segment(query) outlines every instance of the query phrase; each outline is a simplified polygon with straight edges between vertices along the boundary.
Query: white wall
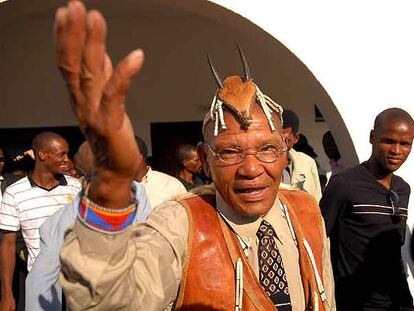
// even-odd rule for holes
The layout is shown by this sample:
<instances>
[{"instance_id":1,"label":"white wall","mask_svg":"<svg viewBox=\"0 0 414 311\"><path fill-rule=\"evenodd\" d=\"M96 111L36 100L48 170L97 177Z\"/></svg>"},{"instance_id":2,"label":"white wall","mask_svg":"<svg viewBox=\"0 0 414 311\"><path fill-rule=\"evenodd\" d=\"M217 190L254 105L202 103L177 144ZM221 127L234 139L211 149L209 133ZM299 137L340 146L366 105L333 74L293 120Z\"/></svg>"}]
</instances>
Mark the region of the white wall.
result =
<instances>
[{"instance_id":1,"label":"white wall","mask_svg":"<svg viewBox=\"0 0 414 311\"><path fill-rule=\"evenodd\" d=\"M349 163L354 163L356 159L350 138L345 133L345 127L326 92L308 69L290 51L262 29L239 15L206 1L139 1L125 1L118 5L111 1L87 1L88 6L101 9L108 21L108 49L114 59L118 60L129 51L137 47L143 47L146 53L146 61L142 73L134 82L127 97L127 106L137 133L150 143L150 122L196 121L201 120L210 103L215 90L215 84L207 66L205 53L209 52L222 76L242 73L242 66L237 54L236 42L242 46L250 64L255 80L264 92L283 105L297 111L301 120L301 131L306 134L326 168L328 164L321 145L321 136L327 129L326 124L313 122L313 105L318 105L331 123L342 142L344 158ZM7 128L75 125L75 121L70 110L64 85L55 66L52 30L54 13L59 1L46 0L36 1L30 6L23 0L14 0L0 5L0 66L1 70L0 81L1 106L0 127Z\"/></svg>"}]
</instances>

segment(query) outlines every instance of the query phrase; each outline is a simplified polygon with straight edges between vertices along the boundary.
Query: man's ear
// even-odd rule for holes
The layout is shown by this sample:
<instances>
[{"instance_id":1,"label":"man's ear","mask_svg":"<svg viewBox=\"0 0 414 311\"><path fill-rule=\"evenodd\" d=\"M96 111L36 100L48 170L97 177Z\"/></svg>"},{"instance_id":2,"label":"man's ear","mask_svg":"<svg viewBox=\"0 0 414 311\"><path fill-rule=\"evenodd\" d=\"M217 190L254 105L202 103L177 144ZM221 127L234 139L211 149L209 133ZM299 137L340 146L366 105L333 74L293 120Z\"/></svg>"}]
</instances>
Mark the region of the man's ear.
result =
<instances>
[{"instance_id":1,"label":"man's ear","mask_svg":"<svg viewBox=\"0 0 414 311\"><path fill-rule=\"evenodd\" d=\"M47 157L48 155L46 151L47 150L41 149L38 152L38 156L41 161L44 161Z\"/></svg>"},{"instance_id":2,"label":"man's ear","mask_svg":"<svg viewBox=\"0 0 414 311\"><path fill-rule=\"evenodd\" d=\"M370 132L369 141L372 145L374 142L374 130L371 130Z\"/></svg>"},{"instance_id":3,"label":"man's ear","mask_svg":"<svg viewBox=\"0 0 414 311\"><path fill-rule=\"evenodd\" d=\"M200 141L197 145L196 150L202 164L203 169L206 176L211 178L209 164L208 166L207 158L207 154L205 144L201 142Z\"/></svg>"},{"instance_id":4,"label":"man's ear","mask_svg":"<svg viewBox=\"0 0 414 311\"><path fill-rule=\"evenodd\" d=\"M292 137L293 145L293 146L299 141L300 137L300 133L298 132L294 134L293 135L293 139Z\"/></svg>"}]
</instances>

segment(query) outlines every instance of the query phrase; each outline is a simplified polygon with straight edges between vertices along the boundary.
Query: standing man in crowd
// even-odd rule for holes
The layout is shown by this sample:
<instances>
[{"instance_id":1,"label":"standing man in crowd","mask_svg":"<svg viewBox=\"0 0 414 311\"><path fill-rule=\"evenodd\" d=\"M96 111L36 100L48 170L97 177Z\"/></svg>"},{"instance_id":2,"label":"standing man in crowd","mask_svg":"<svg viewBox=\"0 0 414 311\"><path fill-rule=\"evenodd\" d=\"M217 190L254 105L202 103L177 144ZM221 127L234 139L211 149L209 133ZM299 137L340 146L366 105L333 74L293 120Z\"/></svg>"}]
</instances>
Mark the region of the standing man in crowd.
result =
<instances>
[{"instance_id":1,"label":"standing man in crowd","mask_svg":"<svg viewBox=\"0 0 414 311\"><path fill-rule=\"evenodd\" d=\"M302 190L307 192L314 197L317 202L319 202L321 195L321 188L317 166L314 159L302 152L298 152L292 148L299 141L299 118L294 111L286 109L283 112L283 134L285 138L287 146L289 150L287 156L287 165L283 172L281 188Z\"/></svg>"},{"instance_id":2,"label":"standing man in crowd","mask_svg":"<svg viewBox=\"0 0 414 311\"><path fill-rule=\"evenodd\" d=\"M341 171L345 168L343 164L341 162L341 155L339 151L334 138L330 130L323 134L322 143L324 150L324 151L329 160L329 163L331 170L328 174L328 180L329 180L331 176L335 175Z\"/></svg>"},{"instance_id":3,"label":"standing man in crowd","mask_svg":"<svg viewBox=\"0 0 414 311\"><path fill-rule=\"evenodd\" d=\"M411 150L414 133L414 123L412 117L404 110L397 108L390 108L382 112L376 117L373 129L370 134L370 140L372 151L370 158L361 164L333 175L321 200L320 204L326 224L327 234L331 241L332 259L335 277L337 305L339 310L413 310L413 304L402 263L401 246L404 244L410 187L403 179L394 174L406 160Z\"/></svg>"},{"instance_id":4,"label":"standing man in crowd","mask_svg":"<svg viewBox=\"0 0 414 311\"><path fill-rule=\"evenodd\" d=\"M202 179L199 176L202 170L201 162L196 150L195 146L188 144L181 144L177 149L175 154L179 171L177 177L183 184L188 191L196 187L203 185L204 183Z\"/></svg>"},{"instance_id":5,"label":"standing man in crowd","mask_svg":"<svg viewBox=\"0 0 414 311\"><path fill-rule=\"evenodd\" d=\"M244 57L245 75L229 77L222 82L213 68L219 89L211 112L205 116L203 130L204 141L197 149L207 175L211 176L217 191L202 195L193 195L179 202L169 202L154 211L143 225L131 226L131 219L138 208L131 196L130 182L135 176L139 151L134 141L133 129L125 111L124 97L132 76L138 72L143 62L143 53L139 50L132 52L111 72L105 46L105 21L98 11L87 12L81 2L71 0L67 7L60 8L56 15L56 38L58 62L69 87L75 113L97 159L95 171L81 199L79 218L68 234L61 254L62 268L62 284L71 310L84 310L90 307L109 310L163 310L174 303L176 308L191 310L237 309L282 310L328 309L334 306L328 245L319 208L308 194L298 191L278 191L282 171L286 164L286 148L281 131L281 107L263 93L252 81ZM87 82L77 83L84 80L87 71ZM92 212L99 217L89 217Z\"/></svg>"},{"instance_id":6,"label":"standing man in crowd","mask_svg":"<svg viewBox=\"0 0 414 311\"><path fill-rule=\"evenodd\" d=\"M177 196L187 193L186 189L182 183L176 178L160 171L153 170L147 163L148 151L146 143L142 138L135 136L135 139L143 159L138 170L138 173L134 180L140 181L144 187L148 197L151 207L156 208L164 202L175 199Z\"/></svg>"},{"instance_id":7,"label":"standing man in crowd","mask_svg":"<svg viewBox=\"0 0 414 311\"><path fill-rule=\"evenodd\" d=\"M28 252L28 260L27 267L29 271L39 251L39 228L44 221L63 206L72 201L81 188L79 182L72 177L63 175L66 169L69 149L66 140L58 134L51 132L43 132L35 137L32 143L35 156L35 167L33 172L10 186L5 190L0 210L0 228L3 233L3 238L0 243L0 261L1 295L0 310L14 310L15 302L12 292L12 280L15 264L16 231L21 230Z\"/></svg>"}]
</instances>

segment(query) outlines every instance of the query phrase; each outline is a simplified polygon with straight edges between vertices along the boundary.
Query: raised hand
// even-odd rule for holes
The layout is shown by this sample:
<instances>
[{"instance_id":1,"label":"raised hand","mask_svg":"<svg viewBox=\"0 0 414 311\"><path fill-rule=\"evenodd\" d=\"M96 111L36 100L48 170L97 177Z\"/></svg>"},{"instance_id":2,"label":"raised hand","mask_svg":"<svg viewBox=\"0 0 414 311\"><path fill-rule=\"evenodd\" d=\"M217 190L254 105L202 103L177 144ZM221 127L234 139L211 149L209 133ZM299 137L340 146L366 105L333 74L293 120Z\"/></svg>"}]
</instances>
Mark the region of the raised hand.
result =
<instances>
[{"instance_id":1,"label":"raised hand","mask_svg":"<svg viewBox=\"0 0 414 311\"><path fill-rule=\"evenodd\" d=\"M125 207L130 195L130 183L135 175L142 157L135 143L132 125L125 111L125 94L134 75L141 69L144 57L142 50L135 50L123 59L113 70L111 61L106 52L106 24L102 15L97 11L92 10L88 12L81 1L69 1L68 6L59 8L56 13L55 23L57 63L66 82L71 98L72 107L82 130L90 143L96 159L96 171L92 179L90 191L90 198L108 207L118 208Z\"/></svg>"}]
</instances>

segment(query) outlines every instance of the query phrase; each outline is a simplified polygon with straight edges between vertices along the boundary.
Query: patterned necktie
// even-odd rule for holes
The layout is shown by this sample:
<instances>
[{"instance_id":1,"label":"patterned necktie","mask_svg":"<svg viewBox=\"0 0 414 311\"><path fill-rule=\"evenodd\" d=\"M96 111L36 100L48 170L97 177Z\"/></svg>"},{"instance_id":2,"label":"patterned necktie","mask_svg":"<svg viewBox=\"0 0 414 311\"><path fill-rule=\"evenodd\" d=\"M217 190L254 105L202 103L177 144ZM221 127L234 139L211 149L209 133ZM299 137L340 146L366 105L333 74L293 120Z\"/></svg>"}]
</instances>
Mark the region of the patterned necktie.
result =
<instances>
[{"instance_id":1,"label":"patterned necktie","mask_svg":"<svg viewBox=\"0 0 414 311\"><path fill-rule=\"evenodd\" d=\"M260 273L260 281L261 285L278 310L283 311L287 311L292 310L290 301L290 297L286 275L280 253L275 243L275 233L273 228L267 221L263 220L257 232L257 236L259 240L258 252Z\"/></svg>"}]
</instances>

